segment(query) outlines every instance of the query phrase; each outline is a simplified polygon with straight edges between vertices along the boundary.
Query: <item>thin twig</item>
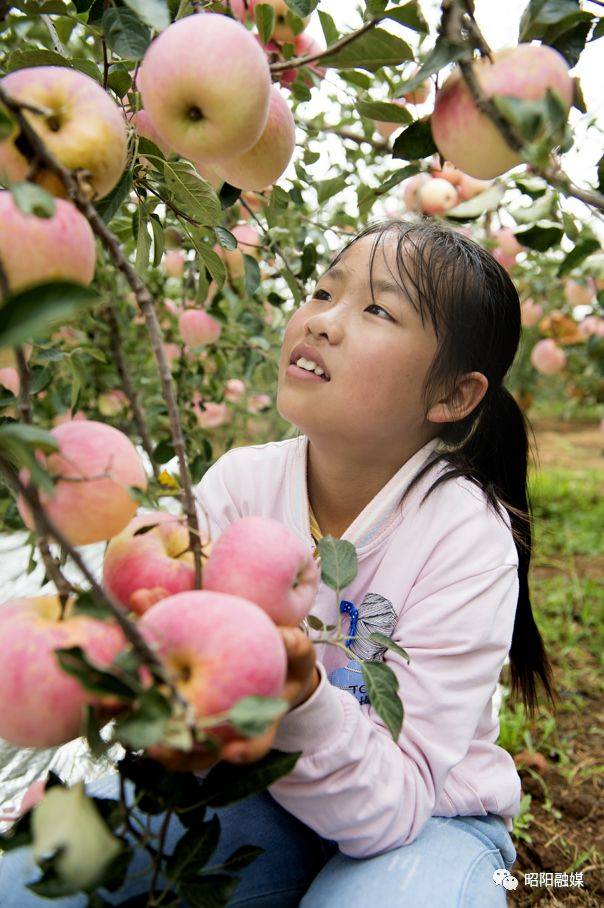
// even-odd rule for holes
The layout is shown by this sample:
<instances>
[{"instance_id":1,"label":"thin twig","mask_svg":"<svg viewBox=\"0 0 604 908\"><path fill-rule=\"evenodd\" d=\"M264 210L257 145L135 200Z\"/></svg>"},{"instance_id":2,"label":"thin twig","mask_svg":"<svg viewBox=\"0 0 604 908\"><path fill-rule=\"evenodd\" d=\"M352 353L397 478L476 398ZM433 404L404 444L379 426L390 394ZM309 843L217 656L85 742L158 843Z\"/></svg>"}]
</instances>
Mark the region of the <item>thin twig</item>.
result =
<instances>
[{"instance_id":1,"label":"thin twig","mask_svg":"<svg viewBox=\"0 0 604 908\"><path fill-rule=\"evenodd\" d=\"M158 879L161 866L164 849L169 823L173 814L173 810L169 807L165 812L162 822L159 834L158 847L158 856L154 861L154 867L152 876L150 882L148 893L148 905L151 906L160 903L155 901L155 889Z\"/></svg>"},{"instance_id":2,"label":"thin twig","mask_svg":"<svg viewBox=\"0 0 604 908\"><path fill-rule=\"evenodd\" d=\"M240 197L239 202L243 206L258 225L264 234L268 239L269 249L273 249L283 262L286 268L297 284L299 284L303 290L301 283L292 270L279 245L272 239L268 230L259 219L256 214L246 201Z\"/></svg>"},{"instance_id":3,"label":"thin twig","mask_svg":"<svg viewBox=\"0 0 604 908\"><path fill-rule=\"evenodd\" d=\"M386 17L382 16L374 19L364 25L359 29L351 33L334 43L324 50L311 55L293 58L283 62L275 63L270 65L271 74L280 73L292 68L300 67L332 55L356 40L374 27Z\"/></svg>"},{"instance_id":4,"label":"thin twig","mask_svg":"<svg viewBox=\"0 0 604 908\"><path fill-rule=\"evenodd\" d=\"M133 416L143 447L149 458L155 479L159 482L159 469L153 457L153 446L140 402L138 393L135 387L127 365L123 349L120 329L116 311L114 306L111 304L106 307L105 312L109 326L110 343L117 369L121 379L123 388L132 408Z\"/></svg>"},{"instance_id":5,"label":"thin twig","mask_svg":"<svg viewBox=\"0 0 604 908\"><path fill-rule=\"evenodd\" d=\"M42 14L41 17L46 26L52 41L55 51L59 54L64 57L66 56L66 51L59 37L54 24L50 16L46 14Z\"/></svg>"},{"instance_id":6,"label":"thin twig","mask_svg":"<svg viewBox=\"0 0 604 908\"><path fill-rule=\"evenodd\" d=\"M384 151L388 149L388 143L385 141L366 137L346 128L331 128L326 125L325 130L342 138L353 141L360 145L364 143L368 144L376 150L380 151Z\"/></svg>"},{"instance_id":7,"label":"thin twig","mask_svg":"<svg viewBox=\"0 0 604 908\"><path fill-rule=\"evenodd\" d=\"M189 528L189 538L195 566L195 587L201 588L202 572L197 513L176 398L170 370L163 346L163 335L155 310L152 295L138 273L123 253L118 239L108 228L88 198L83 195L77 181L69 170L48 151L44 143L22 112L20 102L12 99L0 85L0 101L15 115L21 130L20 139L27 143L29 154L34 163L41 162L63 182L69 197L90 223L93 231L101 240L117 268L124 276L133 291L138 304L145 318L153 352L159 371L164 398L168 409L172 444L178 460L180 481L184 493L183 504Z\"/></svg>"}]
</instances>

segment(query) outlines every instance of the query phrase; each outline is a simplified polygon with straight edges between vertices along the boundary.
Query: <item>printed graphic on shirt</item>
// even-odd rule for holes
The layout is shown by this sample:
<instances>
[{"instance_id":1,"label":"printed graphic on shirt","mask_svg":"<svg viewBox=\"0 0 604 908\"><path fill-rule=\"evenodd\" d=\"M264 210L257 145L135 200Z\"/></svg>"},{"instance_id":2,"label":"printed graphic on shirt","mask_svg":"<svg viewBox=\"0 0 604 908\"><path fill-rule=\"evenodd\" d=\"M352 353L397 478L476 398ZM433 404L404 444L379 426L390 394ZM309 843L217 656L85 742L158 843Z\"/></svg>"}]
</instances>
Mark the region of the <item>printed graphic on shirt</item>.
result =
<instances>
[{"instance_id":1,"label":"printed graphic on shirt","mask_svg":"<svg viewBox=\"0 0 604 908\"><path fill-rule=\"evenodd\" d=\"M357 610L352 601L344 600L340 603L340 613L350 615L349 639L345 643L362 661L381 661L387 649L369 638L376 630L390 637L396 623L397 617L394 607L390 601L376 593L367 593ZM363 679L361 664L356 660L349 660L346 666L333 670L328 677L333 685L347 691L357 699L361 705L368 705L370 701Z\"/></svg>"}]
</instances>

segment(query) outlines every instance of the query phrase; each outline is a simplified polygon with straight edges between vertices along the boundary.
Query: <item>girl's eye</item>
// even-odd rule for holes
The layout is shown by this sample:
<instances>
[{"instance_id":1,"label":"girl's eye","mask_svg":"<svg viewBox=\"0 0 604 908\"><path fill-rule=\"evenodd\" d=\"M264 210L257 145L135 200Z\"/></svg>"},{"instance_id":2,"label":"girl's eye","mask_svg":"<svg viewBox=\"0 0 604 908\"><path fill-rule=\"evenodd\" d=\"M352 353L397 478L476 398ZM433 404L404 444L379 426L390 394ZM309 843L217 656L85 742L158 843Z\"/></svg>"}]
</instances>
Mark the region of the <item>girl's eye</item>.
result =
<instances>
[{"instance_id":1,"label":"girl's eye","mask_svg":"<svg viewBox=\"0 0 604 908\"><path fill-rule=\"evenodd\" d=\"M314 290L312 294L312 299L326 299L331 298L331 294L323 288L319 288ZM377 309L384 313L389 320L394 321L391 315L382 307L376 304L372 304L366 309Z\"/></svg>"}]
</instances>

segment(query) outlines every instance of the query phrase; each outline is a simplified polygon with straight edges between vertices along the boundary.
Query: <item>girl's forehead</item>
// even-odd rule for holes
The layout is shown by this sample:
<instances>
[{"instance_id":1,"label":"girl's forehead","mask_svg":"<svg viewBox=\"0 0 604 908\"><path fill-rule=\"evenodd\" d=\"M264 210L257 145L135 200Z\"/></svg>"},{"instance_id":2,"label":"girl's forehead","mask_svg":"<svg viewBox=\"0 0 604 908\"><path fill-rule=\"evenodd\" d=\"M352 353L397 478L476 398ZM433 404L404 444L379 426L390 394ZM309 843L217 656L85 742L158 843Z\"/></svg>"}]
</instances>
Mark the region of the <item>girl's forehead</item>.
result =
<instances>
[{"instance_id":1,"label":"girl's forehead","mask_svg":"<svg viewBox=\"0 0 604 908\"><path fill-rule=\"evenodd\" d=\"M396 273L397 242L395 236L391 233L385 233L381 235L373 234L364 236L357 240L344 251L333 266L353 272L368 279L370 266L374 275L382 273Z\"/></svg>"}]
</instances>

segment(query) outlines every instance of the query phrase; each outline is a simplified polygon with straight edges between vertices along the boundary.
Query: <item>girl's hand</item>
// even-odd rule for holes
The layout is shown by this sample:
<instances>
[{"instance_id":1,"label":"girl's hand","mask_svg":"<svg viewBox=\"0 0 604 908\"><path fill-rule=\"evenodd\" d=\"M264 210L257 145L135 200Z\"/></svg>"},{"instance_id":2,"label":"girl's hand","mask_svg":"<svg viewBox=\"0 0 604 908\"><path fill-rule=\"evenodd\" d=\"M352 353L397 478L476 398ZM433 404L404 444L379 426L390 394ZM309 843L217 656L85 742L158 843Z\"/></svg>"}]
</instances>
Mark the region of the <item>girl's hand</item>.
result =
<instances>
[{"instance_id":1,"label":"girl's hand","mask_svg":"<svg viewBox=\"0 0 604 908\"><path fill-rule=\"evenodd\" d=\"M258 761L270 751L282 716L264 733L253 738L236 738L223 745L218 752L210 751L203 745L198 745L190 752L179 751L162 745L155 745L147 750L148 755L156 759L170 771L197 772L210 767L220 760L236 763L250 763ZM279 626L287 652L288 661L286 681L280 696L289 702L289 711L308 699L316 689L321 679L316 664L315 648L305 633L299 628Z\"/></svg>"}]
</instances>

